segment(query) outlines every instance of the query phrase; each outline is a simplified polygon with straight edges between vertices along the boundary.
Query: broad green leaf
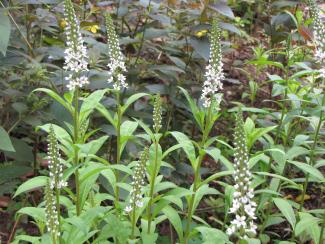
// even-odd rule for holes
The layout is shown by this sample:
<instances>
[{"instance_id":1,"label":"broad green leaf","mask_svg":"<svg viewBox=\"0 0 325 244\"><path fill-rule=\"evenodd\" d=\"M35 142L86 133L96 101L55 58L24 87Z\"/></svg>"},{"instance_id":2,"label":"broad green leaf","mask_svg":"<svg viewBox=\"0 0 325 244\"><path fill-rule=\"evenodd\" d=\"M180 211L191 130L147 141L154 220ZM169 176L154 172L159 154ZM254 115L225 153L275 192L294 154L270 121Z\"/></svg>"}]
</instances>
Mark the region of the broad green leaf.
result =
<instances>
[{"instance_id":1,"label":"broad green leaf","mask_svg":"<svg viewBox=\"0 0 325 244\"><path fill-rule=\"evenodd\" d=\"M138 122L130 121L126 121L122 123L121 127L121 131L120 152L120 156L121 156L124 149L129 139L132 138L133 134L137 128L138 126Z\"/></svg>"},{"instance_id":2,"label":"broad green leaf","mask_svg":"<svg viewBox=\"0 0 325 244\"><path fill-rule=\"evenodd\" d=\"M113 118L110 112L101 104L97 104L96 108L114 127L116 130L116 122Z\"/></svg>"},{"instance_id":3,"label":"broad green leaf","mask_svg":"<svg viewBox=\"0 0 325 244\"><path fill-rule=\"evenodd\" d=\"M297 224L294 231L295 231L295 236L304 235L304 232L307 232L310 236L313 239L314 243L319 243L320 232L320 228L318 224L321 220L315 217L308 213L299 213L300 219L300 220Z\"/></svg>"},{"instance_id":4,"label":"broad green leaf","mask_svg":"<svg viewBox=\"0 0 325 244\"><path fill-rule=\"evenodd\" d=\"M38 88L33 91L34 92L43 92L45 93L61 104L63 106L71 113L73 112L73 110L72 106L59 95L53 91L49 89L45 88Z\"/></svg>"},{"instance_id":5,"label":"broad green leaf","mask_svg":"<svg viewBox=\"0 0 325 244\"><path fill-rule=\"evenodd\" d=\"M139 99L145 96L149 96L149 94L145 93L137 93L133 95L128 98L126 102L122 107L121 109L122 113L123 114L124 114L126 110L127 110L130 105Z\"/></svg>"},{"instance_id":6,"label":"broad green leaf","mask_svg":"<svg viewBox=\"0 0 325 244\"><path fill-rule=\"evenodd\" d=\"M104 89L106 90L98 90L92 93L87 97L84 99L80 109L80 123L81 125L83 121L88 118L89 114L91 114L94 109L95 109L106 92L108 90Z\"/></svg>"},{"instance_id":7,"label":"broad green leaf","mask_svg":"<svg viewBox=\"0 0 325 244\"><path fill-rule=\"evenodd\" d=\"M191 163L193 168L195 168L196 155L194 146L192 142L186 135L181 132L175 131L174 131L170 133L172 134L172 135L182 147Z\"/></svg>"},{"instance_id":8,"label":"broad green leaf","mask_svg":"<svg viewBox=\"0 0 325 244\"><path fill-rule=\"evenodd\" d=\"M11 26L9 17L7 12L6 9L2 8L0 10L0 34L1 32L0 41L0 52L4 55L2 56L6 56L6 53L9 42L11 30Z\"/></svg>"},{"instance_id":9,"label":"broad green leaf","mask_svg":"<svg viewBox=\"0 0 325 244\"><path fill-rule=\"evenodd\" d=\"M9 136L7 132L6 132L2 126L0 126L0 139L1 137L0 144L0 150L12 152L15 152L15 150L13 146Z\"/></svg>"},{"instance_id":10,"label":"broad green leaf","mask_svg":"<svg viewBox=\"0 0 325 244\"><path fill-rule=\"evenodd\" d=\"M308 164L295 161L291 161L289 160L288 162L294 165L306 173L310 174L311 175L320 181L323 182L325 179L321 172L319 170Z\"/></svg>"},{"instance_id":11,"label":"broad green leaf","mask_svg":"<svg viewBox=\"0 0 325 244\"><path fill-rule=\"evenodd\" d=\"M171 207L167 205L168 206L164 206L166 207L162 209L162 211L166 216L175 229L178 235L178 237L181 244L183 241L183 231L182 222L176 210Z\"/></svg>"},{"instance_id":12,"label":"broad green leaf","mask_svg":"<svg viewBox=\"0 0 325 244\"><path fill-rule=\"evenodd\" d=\"M24 214L29 216L33 218L34 220L39 221L46 222L45 211L45 209L44 208L28 207L23 207L25 208L21 208L16 214Z\"/></svg>"},{"instance_id":13,"label":"broad green leaf","mask_svg":"<svg viewBox=\"0 0 325 244\"><path fill-rule=\"evenodd\" d=\"M203 241L202 244L214 244L218 243L219 244L230 243L228 237L225 233L220 230L214 228L202 226L194 228L197 230L201 233Z\"/></svg>"},{"instance_id":14,"label":"broad green leaf","mask_svg":"<svg viewBox=\"0 0 325 244\"><path fill-rule=\"evenodd\" d=\"M204 112L200 110L188 93L184 88L180 87L178 88L182 91L186 98L190 106L193 116L195 119L201 130L203 130L204 126Z\"/></svg>"},{"instance_id":15,"label":"broad green leaf","mask_svg":"<svg viewBox=\"0 0 325 244\"><path fill-rule=\"evenodd\" d=\"M294 211L292 207L288 202L287 200L280 198L273 198L273 200L275 204L290 224L293 230L294 230L296 223L296 219Z\"/></svg>"},{"instance_id":16,"label":"broad green leaf","mask_svg":"<svg viewBox=\"0 0 325 244\"><path fill-rule=\"evenodd\" d=\"M45 186L49 178L45 176L38 176L33 178L32 178L20 185L16 191L14 195L14 197L15 197L22 193L33 190L37 188Z\"/></svg>"}]
</instances>

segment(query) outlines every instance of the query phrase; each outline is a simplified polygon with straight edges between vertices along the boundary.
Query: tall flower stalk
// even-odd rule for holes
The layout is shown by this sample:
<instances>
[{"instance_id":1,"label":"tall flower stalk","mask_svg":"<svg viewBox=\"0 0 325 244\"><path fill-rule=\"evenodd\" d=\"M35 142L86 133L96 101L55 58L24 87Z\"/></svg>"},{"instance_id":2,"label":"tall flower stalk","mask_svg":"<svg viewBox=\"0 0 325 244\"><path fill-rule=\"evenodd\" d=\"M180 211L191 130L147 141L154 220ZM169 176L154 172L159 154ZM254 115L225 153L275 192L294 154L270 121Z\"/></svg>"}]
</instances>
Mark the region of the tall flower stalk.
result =
<instances>
[{"instance_id":1,"label":"tall flower stalk","mask_svg":"<svg viewBox=\"0 0 325 244\"><path fill-rule=\"evenodd\" d=\"M224 79L223 66L222 60L221 41L220 43L221 36L221 32L216 19L214 19L212 23L211 31L210 46L210 54L209 63L206 67L205 79L201 96L203 103L204 107L208 108L211 104L212 97L213 97L218 105L220 102L222 97L220 93L219 93L223 88L222 80Z\"/></svg>"},{"instance_id":2,"label":"tall flower stalk","mask_svg":"<svg viewBox=\"0 0 325 244\"><path fill-rule=\"evenodd\" d=\"M73 134L73 141L75 145L79 143L80 140L79 135L79 99L80 93L79 89L85 85L89 83L86 73L88 70L87 51L83 41L82 34L81 36L79 21L75 13L71 0L64 0L64 14L66 23L66 27L65 31L66 37L65 64L64 69L69 73L66 79L68 82L67 88L74 93L73 100L74 106L74 110L72 116L74 121L73 126L74 131ZM75 172L76 198L75 200L76 204L76 212L79 216L81 212L80 200L79 179L79 173L78 168ZM79 164L78 149L76 145L74 148L74 157L73 162L76 166Z\"/></svg>"},{"instance_id":3,"label":"tall flower stalk","mask_svg":"<svg viewBox=\"0 0 325 244\"><path fill-rule=\"evenodd\" d=\"M153 164L153 165L150 177L150 185L149 198L149 202L147 208L148 228L147 232L150 233L151 231L152 213L152 209L154 194L154 189L156 178L159 172L158 158L159 142L160 135L159 132L162 126L161 124L162 122L162 116L161 101L160 94L156 94L154 102L153 119L153 128L155 133L154 136L154 142L153 140L155 153Z\"/></svg>"},{"instance_id":4,"label":"tall flower stalk","mask_svg":"<svg viewBox=\"0 0 325 244\"><path fill-rule=\"evenodd\" d=\"M251 177L252 175L249 169L249 158L247 146L246 137L244 130L244 124L242 115L241 111L237 114L236 122L236 126L234 136L235 153L234 154L234 174L235 186L234 184L235 191L233 195L234 196L232 206L230 209L230 213L234 214L235 218L231 221L231 225L227 230L227 235L232 235L236 233L239 235L240 239L246 239L250 236L256 234L257 227L254 222L254 219L256 219L255 213L257 204L253 200L254 195L253 190L251 187Z\"/></svg>"},{"instance_id":5,"label":"tall flower stalk","mask_svg":"<svg viewBox=\"0 0 325 244\"><path fill-rule=\"evenodd\" d=\"M47 229L51 236L52 242L54 244L60 243L60 232L59 228L60 224L59 223L55 197L52 190L50 181L48 181L45 187L45 209L46 223Z\"/></svg>"},{"instance_id":6,"label":"tall flower stalk","mask_svg":"<svg viewBox=\"0 0 325 244\"><path fill-rule=\"evenodd\" d=\"M66 183L63 179L63 165L61 161L58 142L57 141L53 126L51 124L48 139L48 159L50 174L49 172L50 179L49 184L50 182L50 187L55 193L55 202L57 213L57 217L59 224L57 228L60 232L60 191L63 187L67 186L67 181Z\"/></svg>"},{"instance_id":7,"label":"tall flower stalk","mask_svg":"<svg viewBox=\"0 0 325 244\"><path fill-rule=\"evenodd\" d=\"M315 61L320 64L320 73L318 77L323 81L325 80L325 26L321 19L320 14L319 8L314 0L308 0L309 11L310 15L313 20L313 29L315 48L316 48L315 55ZM312 167L315 163L315 152L323 119L324 115L323 108L325 105L325 95L323 90L321 105L321 110L319 116L319 120L315 130L314 138L312 146L310 150L309 163ZM308 173L305 178L300 206L299 211L301 211L303 207L306 193L308 185L310 175ZM319 240L319 244L322 244L324 240L323 237L325 226L325 210L323 214L323 220Z\"/></svg>"},{"instance_id":8,"label":"tall flower stalk","mask_svg":"<svg viewBox=\"0 0 325 244\"><path fill-rule=\"evenodd\" d=\"M130 194L130 200L129 205L126 206L125 211L125 212L130 214L131 218L132 226L132 238L135 238L136 218L136 209L139 208L143 207L143 187L145 183L146 168L146 164L148 160L149 156L149 149L150 148L146 147L143 152L141 152L139 159L134 169L134 173L132 179L132 188Z\"/></svg>"},{"instance_id":9,"label":"tall flower stalk","mask_svg":"<svg viewBox=\"0 0 325 244\"><path fill-rule=\"evenodd\" d=\"M206 68L205 79L206 77L203 87L201 98L203 100L204 112L204 121L200 128L202 133L202 137L201 142L197 145L200 147L196 167L192 170L194 170L194 181L192 187L193 194L190 197L188 201L188 206L187 219L184 236L184 243L187 244L190 234L190 228L192 220L193 215L195 211L194 201L196 193L200 186L201 178L200 174L200 170L203 159L205 155L205 148L207 140L215 121L218 117L217 112L222 98L222 94L218 92L222 90L222 81L224 78L222 67L221 39L221 33L216 18L212 22L210 41L210 56L209 63Z\"/></svg>"},{"instance_id":10,"label":"tall flower stalk","mask_svg":"<svg viewBox=\"0 0 325 244\"><path fill-rule=\"evenodd\" d=\"M117 117L116 127L115 125L117 139L116 152L116 164L120 164L121 156L121 128L122 118L121 101L120 94L122 89L127 88L128 84L126 82L126 78L123 74L126 70L124 59L124 57L120 49L118 37L115 30L112 19L108 13L105 17L106 21L107 35L107 41L109 61L108 65L109 69L108 76L109 74L108 82L113 83L113 87L116 91ZM115 193L115 207L119 210L119 189L117 185L114 191ZM115 176L118 181L119 175L118 171L115 171Z\"/></svg>"}]
</instances>

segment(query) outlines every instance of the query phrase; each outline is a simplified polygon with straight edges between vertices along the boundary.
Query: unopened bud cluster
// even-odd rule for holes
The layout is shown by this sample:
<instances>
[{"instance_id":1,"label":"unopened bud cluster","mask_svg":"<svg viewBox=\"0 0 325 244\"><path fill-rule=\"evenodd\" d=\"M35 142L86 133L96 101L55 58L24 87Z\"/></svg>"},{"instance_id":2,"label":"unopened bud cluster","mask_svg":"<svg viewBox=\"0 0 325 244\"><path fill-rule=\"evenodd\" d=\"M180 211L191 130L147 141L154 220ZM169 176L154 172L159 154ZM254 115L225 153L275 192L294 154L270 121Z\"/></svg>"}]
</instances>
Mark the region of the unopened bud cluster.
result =
<instances>
[{"instance_id":1,"label":"unopened bud cluster","mask_svg":"<svg viewBox=\"0 0 325 244\"><path fill-rule=\"evenodd\" d=\"M232 206L230 209L230 213L235 214L235 218L231 221L231 225L227 230L227 234L230 235L237 233L241 238L246 239L250 236L255 235L257 227L253 220L256 219L255 213L256 209L256 204L253 200L254 194L253 190L251 187L251 179L252 175L249 169L249 159L243 120L241 111L236 118L236 126L234 138L235 151L234 156L234 177L235 183L234 187L235 189Z\"/></svg>"},{"instance_id":2,"label":"unopened bud cluster","mask_svg":"<svg viewBox=\"0 0 325 244\"><path fill-rule=\"evenodd\" d=\"M52 188L51 190L50 182L48 181L46 186L45 187L45 208L46 224L48 232L50 233L53 239L58 240L60 235L59 228L58 213L57 213L55 197L54 196Z\"/></svg>"},{"instance_id":3,"label":"unopened bud cluster","mask_svg":"<svg viewBox=\"0 0 325 244\"><path fill-rule=\"evenodd\" d=\"M321 19L320 12L319 8L316 3L315 0L308 0L309 9L310 15L313 20L313 30L315 46L316 46L315 57L316 61L321 64L320 74L319 77L325 78L325 26Z\"/></svg>"},{"instance_id":4,"label":"unopened bud cluster","mask_svg":"<svg viewBox=\"0 0 325 244\"><path fill-rule=\"evenodd\" d=\"M64 0L64 14L66 25L65 29L66 39L65 62L64 69L69 72L68 76L65 78L68 82L67 86L69 90L73 90L77 87L82 88L84 85L89 83L86 73L88 70L88 61L87 50L81 35L79 21L75 13L71 0Z\"/></svg>"},{"instance_id":5,"label":"unopened bud cluster","mask_svg":"<svg viewBox=\"0 0 325 244\"><path fill-rule=\"evenodd\" d=\"M66 186L67 186L67 181L66 183L63 179L63 165L61 161L58 142L57 141L53 127L51 125L48 137L48 159L50 174L49 172L50 180L50 185L51 189L60 189Z\"/></svg>"},{"instance_id":6,"label":"unopened bud cluster","mask_svg":"<svg viewBox=\"0 0 325 244\"><path fill-rule=\"evenodd\" d=\"M142 189L145 183L146 165L147 160L148 162L149 154L149 149L147 146L142 153L141 152L140 157L134 169L134 172L132 180L132 189L130 193L130 200L129 205L125 208L125 212L128 213L134 211L137 207L139 208L143 206L143 196Z\"/></svg>"},{"instance_id":7,"label":"unopened bud cluster","mask_svg":"<svg viewBox=\"0 0 325 244\"><path fill-rule=\"evenodd\" d=\"M128 84L126 82L126 78L124 74L122 73L127 71L125 66L124 57L121 51L119 44L118 36L117 36L113 23L112 18L107 13L106 17L107 39L108 50L109 62L107 66L109 67L109 71L108 75L109 75L108 81L109 83L113 83L113 86L115 90L120 90L124 88L127 88Z\"/></svg>"},{"instance_id":8,"label":"unopened bud cluster","mask_svg":"<svg viewBox=\"0 0 325 244\"><path fill-rule=\"evenodd\" d=\"M216 103L219 105L221 101L222 96L218 92L223 89L222 81L224 78L222 58L221 45L220 41L221 39L221 32L217 22L214 18L211 29L210 46L210 57L208 66L206 67L205 80L201 97L203 101L203 106L207 108L211 105L212 99L215 99Z\"/></svg>"},{"instance_id":9,"label":"unopened bud cluster","mask_svg":"<svg viewBox=\"0 0 325 244\"><path fill-rule=\"evenodd\" d=\"M154 103L153 118L153 128L156 133L158 133L162 126L162 116L161 101L160 94L157 94L155 97Z\"/></svg>"}]
</instances>

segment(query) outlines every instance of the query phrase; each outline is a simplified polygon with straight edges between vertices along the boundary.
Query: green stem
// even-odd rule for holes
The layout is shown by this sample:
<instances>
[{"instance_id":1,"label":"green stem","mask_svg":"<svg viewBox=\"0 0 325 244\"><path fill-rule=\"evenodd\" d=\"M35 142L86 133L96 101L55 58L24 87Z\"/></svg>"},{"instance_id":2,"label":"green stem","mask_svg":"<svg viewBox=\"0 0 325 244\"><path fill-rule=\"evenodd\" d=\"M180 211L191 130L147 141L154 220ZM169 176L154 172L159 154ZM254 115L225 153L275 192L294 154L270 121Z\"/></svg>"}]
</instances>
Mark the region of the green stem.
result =
<instances>
[{"instance_id":1,"label":"green stem","mask_svg":"<svg viewBox=\"0 0 325 244\"><path fill-rule=\"evenodd\" d=\"M155 139L154 143L155 145L155 154L154 169L150 178L150 184L149 201L147 209L148 223L148 234L150 233L151 227L152 218L151 209L153 202L153 195L154 191L155 181L157 175L158 165L158 145L159 141Z\"/></svg>"},{"instance_id":2,"label":"green stem","mask_svg":"<svg viewBox=\"0 0 325 244\"><path fill-rule=\"evenodd\" d=\"M184 238L184 244L187 244L190 233L190 228L193 214L194 210L194 202L197 190L198 190L200 181L200 169L202 161L204 157L205 153L201 152L198 153L200 153L197 166L194 173L193 194L191 195L187 216L187 220ZM210 132L211 112L212 107L211 105L208 109L208 113L207 114L205 123L205 127L203 131L202 139L200 145L201 148L203 148Z\"/></svg>"},{"instance_id":3,"label":"green stem","mask_svg":"<svg viewBox=\"0 0 325 244\"><path fill-rule=\"evenodd\" d=\"M122 114L120 102L120 93L118 90L116 95L117 109L117 121L116 132L117 140L116 159L116 163L117 165L120 164L121 145L121 126ZM119 209L119 188L116 184L115 189L115 205L116 209ZM116 182L118 182L119 176L119 174L117 170L115 170L114 173L116 178Z\"/></svg>"},{"instance_id":4,"label":"green stem","mask_svg":"<svg viewBox=\"0 0 325 244\"><path fill-rule=\"evenodd\" d=\"M60 201L60 189L56 188L55 191L56 198L56 202L57 216L59 224L58 227L58 231L60 234L58 242L61 243L61 216Z\"/></svg>"},{"instance_id":5,"label":"green stem","mask_svg":"<svg viewBox=\"0 0 325 244\"><path fill-rule=\"evenodd\" d=\"M321 228L319 240L319 244L323 244L324 242L324 237L323 239L324 234L325 224L325 210L324 208L323 219Z\"/></svg>"},{"instance_id":6,"label":"green stem","mask_svg":"<svg viewBox=\"0 0 325 244\"><path fill-rule=\"evenodd\" d=\"M315 151L317 144L318 139L321 126L323 118L324 113L323 112L323 108L325 104L325 94L323 94L321 105L321 109L319 119L315 133L314 139L312 147L310 151L310 158L309 163L312 167L315 163ZM306 193L309 180L309 174L307 174L305 178L305 180L302 194L302 198L300 203L299 212L302 210L304 203Z\"/></svg>"},{"instance_id":7,"label":"green stem","mask_svg":"<svg viewBox=\"0 0 325 244\"><path fill-rule=\"evenodd\" d=\"M134 239L135 239L135 235L136 219L135 211L136 209L136 205L134 201L133 205L132 216L132 229L131 238Z\"/></svg>"},{"instance_id":8,"label":"green stem","mask_svg":"<svg viewBox=\"0 0 325 244\"><path fill-rule=\"evenodd\" d=\"M74 148L74 164L77 165L79 164L78 151L78 149L76 145L78 143L79 139L78 132L79 134L79 88L76 88L74 94L74 114L73 118L74 122ZM80 205L80 198L79 179L79 173L78 169L76 169L75 174L76 198L75 200L76 204L76 212L77 216L79 216L81 212Z\"/></svg>"}]
</instances>

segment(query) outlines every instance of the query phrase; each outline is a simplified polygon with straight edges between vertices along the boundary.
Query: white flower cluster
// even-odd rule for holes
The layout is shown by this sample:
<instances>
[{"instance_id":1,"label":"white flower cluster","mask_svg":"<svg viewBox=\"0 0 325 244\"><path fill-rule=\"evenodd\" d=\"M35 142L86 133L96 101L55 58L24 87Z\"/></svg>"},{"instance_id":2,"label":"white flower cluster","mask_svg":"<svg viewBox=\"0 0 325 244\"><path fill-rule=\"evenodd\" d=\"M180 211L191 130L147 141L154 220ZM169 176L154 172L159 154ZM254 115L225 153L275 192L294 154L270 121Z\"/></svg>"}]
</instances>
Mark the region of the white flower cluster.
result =
<instances>
[{"instance_id":1,"label":"white flower cluster","mask_svg":"<svg viewBox=\"0 0 325 244\"><path fill-rule=\"evenodd\" d=\"M320 74L319 77L321 78L325 78L325 26L321 18L319 8L316 3L315 0L310 0L308 1L310 12L310 14L313 20L313 28L315 47L316 45L315 57L316 61L321 64L321 69L319 70Z\"/></svg>"},{"instance_id":2,"label":"white flower cluster","mask_svg":"<svg viewBox=\"0 0 325 244\"><path fill-rule=\"evenodd\" d=\"M63 180L63 164L62 164L59 150L59 146L55 136L55 133L53 127L51 125L50 130L48 137L48 160L50 172L49 174L50 178L50 185L51 189L60 189L67 186L67 182Z\"/></svg>"},{"instance_id":3,"label":"white flower cluster","mask_svg":"<svg viewBox=\"0 0 325 244\"><path fill-rule=\"evenodd\" d=\"M155 97L154 103L153 118L153 127L156 133L158 133L162 126L162 118L161 101L160 94L158 93Z\"/></svg>"},{"instance_id":4,"label":"white flower cluster","mask_svg":"<svg viewBox=\"0 0 325 244\"><path fill-rule=\"evenodd\" d=\"M46 224L48 232L50 232L52 237L56 240L58 240L60 235L59 228L58 213L57 213L55 197L54 196L50 184L49 180L47 184L45 187L45 210Z\"/></svg>"},{"instance_id":5,"label":"white flower cluster","mask_svg":"<svg viewBox=\"0 0 325 244\"><path fill-rule=\"evenodd\" d=\"M255 213L257 204L253 201L254 193L252 188L250 188L252 175L249 169L249 161L248 152L246 144L246 136L244 130L244 125L242 116L241 111L237 117L236 122L236 126L234 139L235 151L234 155L235 159L234 168L234 177L235 183L234 187L235 189L232 206L229 212L235 214L235 219L232 220L230 226L227 230L227 234L231 235L238 232L240 236L244 239L246 239L250 236L255 235L257 227L253 220L256 219Z\"/></svg>"},{"instance_id":6,"label":"white flower cluster","mask_svg":"<svg viewBox=\"0 0 325 244\"><path fill-rule=\"evenodd\" d=\"M220 38L221 40L221 32L219 28L216 20L214 19L212 24L211 33L210 55L209 64L206 68L205 79L205 83L204 81L203 88L201 98L203 101L203 106L207 108L211 105L211 99L215 99L218 106L221 101L222 95L218 92L223 89L222 81L224 78L222 58L221 47Z\"/></svg>"},{"instance_id":7,"label":"white flower cluster","mask_svg":"<svg viewBox=\"0 0 325 244\"><path fill-rule=\"evenodd\" d=\"M135 167L133 176L132 181L132 189L130 193L130 201L128 206L126 206L125 211L127 213L134 211L137 207L140 208L143 206L143 200L142 187L144 186L145 182L144 180L146 171L146 163L148 159L149 152L149 148L147 146L144 151L141 154L139 160L136 165Z\"/></svg>"},{"instance_id":8,"label":"white flower cluster","mask_svg":"<svg viewBox=\"0 0 325 244\"><path fill-rule=\"evenodd\" d=\"M109 69L108 75L109 75L108 81L109 83L113 83L113 86L115 90L120 90L123 88L127 88L128 84L126 82L126 78L124 74L121 72L125 72L127 71L125 66L124 57L120 49L118 37L115 31L112 19L110 15L106 15L107 40L108 50L109 61L108 65Z\"/></svg>"},{"instance_id":9,"label":"white flower cluster","mask_svg":"<svg viewBox=\"0 0 325 244\"><path fill-rule=\"evenodd\" d=\"M70 73L65 79L69 82L67 86L69 90L73 90L77 87L81 88L85 85L89 83L88 79L85 73L88 71L88 60L87 50L81 35L79 23L78 19L76 16L71 0L65 0L64 5L64 13L66 25L65 29L66 37L66 41L65 58L65 62L64 69Z\"/></svg>"}]
</instances>

